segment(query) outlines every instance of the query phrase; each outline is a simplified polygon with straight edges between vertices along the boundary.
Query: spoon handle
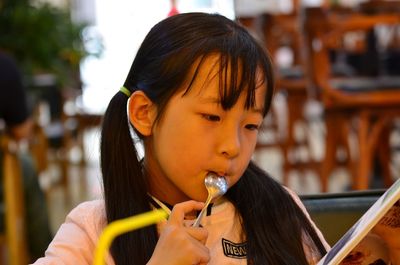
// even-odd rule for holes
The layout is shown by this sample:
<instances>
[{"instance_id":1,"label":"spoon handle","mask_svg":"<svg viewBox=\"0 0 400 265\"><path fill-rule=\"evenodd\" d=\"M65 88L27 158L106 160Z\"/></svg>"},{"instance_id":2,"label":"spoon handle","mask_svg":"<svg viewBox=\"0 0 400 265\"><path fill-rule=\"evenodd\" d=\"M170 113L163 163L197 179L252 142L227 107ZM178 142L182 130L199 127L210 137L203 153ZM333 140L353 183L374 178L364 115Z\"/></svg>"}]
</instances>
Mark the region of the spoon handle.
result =
<instances>
[{"instance_id":1,"label":"spoon handle","mask_svg":"<svg viewBox=\"0 0 400 265\"><path fill-rule=\"evenodd\" d=\"M205 203L205 205L201 211L197 218L192 226L193 227L199 227L201 220L203 216L206 211L209 204L211 202L212 196L209 195Z\"/></svg>"}]
</instances>

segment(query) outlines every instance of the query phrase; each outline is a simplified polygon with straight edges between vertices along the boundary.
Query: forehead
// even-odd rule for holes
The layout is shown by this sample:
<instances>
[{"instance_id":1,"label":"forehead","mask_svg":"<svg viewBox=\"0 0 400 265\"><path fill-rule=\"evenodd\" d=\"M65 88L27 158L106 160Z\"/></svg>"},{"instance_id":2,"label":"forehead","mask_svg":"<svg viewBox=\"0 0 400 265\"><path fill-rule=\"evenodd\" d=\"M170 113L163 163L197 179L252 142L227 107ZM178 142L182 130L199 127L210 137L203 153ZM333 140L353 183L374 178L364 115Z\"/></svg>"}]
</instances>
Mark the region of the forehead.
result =
<instances>
[{"instance_id":1,"label":"forehead","mask_svg":"<svg viewBox=\"0 0 400 265\"><path fill-rule=\"evenodd\" d=\"M199 58L194 62L189 72L181 92L182 96L185 96L190 94L200 98L201 99L212 99L221 105L221 101L233 101L227 104L233 106L241 95L245 94L247 96L252 91L254 91L254 102L251 107L263 107L267 91L266 84L263 79L264 78L261 69L256 69L254 76L255 82L255 87L250 87L250 83L242 82L247 85L241 85L242 81L243 64L239 63L236 69L233 70L230 63L228 62L221 68L221 58L219 54L212 54L205 57ZM232 100L235 94L237 94L237 98Z\"/></svg>"}]
</instances>

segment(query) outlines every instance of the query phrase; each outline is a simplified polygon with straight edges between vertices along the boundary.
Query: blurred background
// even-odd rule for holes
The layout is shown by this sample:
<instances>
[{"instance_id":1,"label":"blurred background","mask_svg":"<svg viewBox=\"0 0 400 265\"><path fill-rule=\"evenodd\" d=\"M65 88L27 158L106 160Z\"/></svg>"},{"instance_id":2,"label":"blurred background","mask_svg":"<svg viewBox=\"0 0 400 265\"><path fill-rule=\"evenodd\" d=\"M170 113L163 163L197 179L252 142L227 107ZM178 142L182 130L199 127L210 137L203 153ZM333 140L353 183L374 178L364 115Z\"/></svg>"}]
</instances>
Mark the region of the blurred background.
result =
<instances>
[{"instance_id":1,"label":"blurred background","mask_svg":"<svg viewBox=\"0 0 400 265\"><path fill-rule=\"evenodd\" d=\"M400 176L400 26L400 1L362 0L159 0L146 1L133 0L0 0L0 52L9 55L17 66L26 95L27 109L32 122L31 133L19 141L16 148L10 148L13 137L8 137L8 122L0 111L0 128L2 137L2 152L18 160L19 153L28 153L32 160L39 193L43 194L43 206L51 234L56 231L69 211L82 201L102 197L99 161L99 140L102 115L109 101L123 83L139 45L152 26L168 16L189 11L217 12L244 25L267 49L276 67L276 91L273 107L264 124L253 159L280 182L301 194L387 188ZM32 203L31 199L20 200L26 195L25 183L7 184L7 172L16 172L17 164L3 164L3 194L2 206L4 223L22 221L29 224L33 217L25 213ZM1 260L7 265L10 259L8 239L5 235ZM15 186L22 186L13 193L19 202L6 206L13 197L5 192ZM7 209L20 208L20 215L16 212L15 219L7 219ZM9 74L2 67L0 75L4 80ZM1 83L2 94L10 88ZM28 245L27 257L34 256Z\"/></svg>"}]
</instances>

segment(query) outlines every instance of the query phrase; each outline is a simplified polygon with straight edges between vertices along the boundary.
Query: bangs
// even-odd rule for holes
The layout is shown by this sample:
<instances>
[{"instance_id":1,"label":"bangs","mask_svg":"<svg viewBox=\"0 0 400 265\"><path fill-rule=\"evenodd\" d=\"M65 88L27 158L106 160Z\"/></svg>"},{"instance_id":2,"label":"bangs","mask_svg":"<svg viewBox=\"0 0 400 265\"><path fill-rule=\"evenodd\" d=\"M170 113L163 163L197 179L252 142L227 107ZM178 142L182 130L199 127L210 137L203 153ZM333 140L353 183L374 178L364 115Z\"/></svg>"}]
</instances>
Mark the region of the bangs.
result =
<instances>
[{"instance_id":1,"label":"bangs","mask_svg":"<svg viewBox=\"0 0 400 265\"><path fill-rule=\"evenodd\" d=\"M208 74L207 79L204 83L203 87L210 81L215 78L218 78L219 86L219 97L221 106L225 111L231 109L237 102L240 96L246 92L245 109L249 109L254 108L256 103L255 100L256 89L266 85L268 91L265 97L263 115L265 116L269 109L272 96L271 92L273 87L272 75L272 71L265 62L248 54L241 54L242 56L228 54L226 53L214 53L212 54L204 55L200 57L197 64L194 64L192 72L192 77L184 92L183 96L190 92L192 85L198 76L199 70L204 62L212 56L216 54L218 59L214 61L212 69Z\"/></svg>"},{"instance_id":2,"label":"bangs","mask_svg":"<svg viewBox=\"0 0 400 265\"><path fill-rule=\"evenodd\" d=\"M266 86L263 115L266 115L270 107L274 91L272 63L264 46L257 42L244 28L230 20L218 15L207 15L208 19L202 19L205 14L191 13L193 19L187 20L185 15L177 15L169 18L154 27L140 47L146 51L138 53L133 64L132 76L128 76L125 86L129 88L142 90L159 107L158 119L162 116L163 111L168 104L169 99L178 92L183 92L183 96L192 89L194 81L206 83L213 78L218 78L219 101L223 110L229 110L236 104L242 94L245 93L245 109L255 108L256 89L262 86ZM213 57L214 67L208 75L200 69L210 57ZM161 47L153 48L160 43L164 43Z\"/></svg>"}]
</instances>

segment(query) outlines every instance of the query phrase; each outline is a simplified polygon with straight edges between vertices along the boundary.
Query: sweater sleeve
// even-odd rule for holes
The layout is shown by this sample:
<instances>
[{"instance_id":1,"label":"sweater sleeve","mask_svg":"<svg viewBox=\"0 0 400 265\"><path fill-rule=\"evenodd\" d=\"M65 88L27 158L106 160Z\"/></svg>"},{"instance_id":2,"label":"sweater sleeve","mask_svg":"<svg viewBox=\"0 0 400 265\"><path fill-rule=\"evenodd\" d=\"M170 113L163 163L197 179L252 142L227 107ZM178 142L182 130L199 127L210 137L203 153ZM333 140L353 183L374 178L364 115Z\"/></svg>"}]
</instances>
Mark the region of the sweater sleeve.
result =
<instances>
[{"instance_id":1,"label":"sweater sleeve","mask_svg":"<svg viewBox=\"0 0 400 265\"><path fill-rule=\"evenodd\" d=\"M37 260L34 264L37 265L51 264L64 265L77 265L89 265L93 264L93 257L97 241L101 232L105 225L105 218L103 201L92 201L90 202L86 202L79 205L69 213L65 221L61 226L49 246L45 253L45 256Z\"/></svg>"}]
</instances>

